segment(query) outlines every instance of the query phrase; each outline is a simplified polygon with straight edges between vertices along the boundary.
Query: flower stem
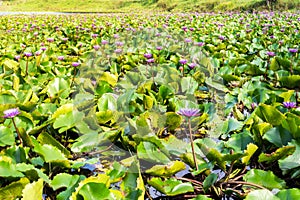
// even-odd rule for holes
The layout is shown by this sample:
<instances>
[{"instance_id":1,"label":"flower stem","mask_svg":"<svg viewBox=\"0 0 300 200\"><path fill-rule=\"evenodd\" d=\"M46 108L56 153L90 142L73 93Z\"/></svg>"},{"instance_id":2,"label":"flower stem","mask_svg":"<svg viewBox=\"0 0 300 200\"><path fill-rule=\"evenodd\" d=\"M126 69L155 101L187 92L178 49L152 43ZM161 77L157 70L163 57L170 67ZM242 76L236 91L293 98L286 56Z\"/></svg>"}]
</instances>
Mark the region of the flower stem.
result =
<instances>
[{"instance_id":1,"label":"flower stem","mask_svg":"<svg viewBox=\"0 0 300 200\"><path fill-rule=\"evenodd\" d=\"M27 56L26 65L26 69L25 76L29 75L28 74L28 58Z\"/></svg>"},{"instance_id":2,"label":"flower stem","mask_svg":"<svg viewBox=\"0 0 300 200\"><path fill-rule=\"evenodd\" d=\"M154 69L153 65L150 65L152 70L152 80L154 84Z\"/></svg>"},{"instance_id":3,"label":"flower stem","mask_svg":"<svg viewBox=\"0 0 300 200\"><path fill-rule=\"evenodd\" d=\"M22 144L22 140L18 129L14 120L14 118L11 118L14 126L16 130L18 137L20 141L20 144Z\"/></svg>"},{"instance_id":4,"label":"flower stem","mask_svg":"<svg viewBox=\"0 0 300 200\"><path fill-rule=\"evenodd\" d=\"M292 76L293 74L293 64L291 63L290 68L290 72Z\"/></svg>"},{"instance_id":5,"label":"flower stem","mask_svg":"<svg viewBox=\"0 0 300 200\"><path fill-rule=\"evenodd\" d=\"M195 166L197 171L199 170L198 167L196 159L196 156L194 146L193 138L192 133L191 122L190 118L188 118L189 130L190 139L192 150L193 158Z\"/></svg>"},{"instance_id":6,"label":"flower stem","mask_svg":"<svg viewBox=\"0 0 300 200\"><path fill-rule=\"evenodd\" d=\"M71 89L74 82L76 74L76 67L74 67L74 72L72 80L70 87Z\"/></svg>"}]
</instances>

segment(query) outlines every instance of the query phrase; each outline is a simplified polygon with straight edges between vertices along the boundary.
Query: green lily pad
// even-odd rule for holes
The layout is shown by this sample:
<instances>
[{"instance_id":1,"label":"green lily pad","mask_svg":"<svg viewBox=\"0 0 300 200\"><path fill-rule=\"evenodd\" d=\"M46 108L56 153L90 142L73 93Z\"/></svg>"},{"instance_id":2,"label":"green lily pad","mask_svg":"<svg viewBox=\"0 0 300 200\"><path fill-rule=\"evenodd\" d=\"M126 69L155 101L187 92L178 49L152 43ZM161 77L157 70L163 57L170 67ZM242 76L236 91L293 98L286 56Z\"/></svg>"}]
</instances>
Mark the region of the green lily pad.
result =
<instances>
[{"instance_id":1,"label":"green lily pad","mask_svg":"<svg viewBox=\"0 0 300 200\"><path fill-rule=\"evenodd\" d=\"M285 147L278 148L276 151L269 154L265 153L260 153L258 161L261 162L265 162L269 164L273 163L279 160L281 160L292 154L295 150L295 146L283 146Z\"/></svg>"},{"instance_id":2,"label":"green lily pad","mask_svg":"<svg viewBox=\"0 0 300 200\"><path fill-rule=\"evenodd\" d=\"M30 183L29 179L24 177L19 180L14 182L4 187L0 188L0 199L5 200L7 200L16 199L17 197L21 197L22 193L22 191L26 185Z\"/></svg>"},{"instance_id":3,"label":"green lily pad","mask_svg":"<svg viewBox=\"0 0 300 200\"><path fill-rule=\"evenodd\" d=\"M268 200L266 199L271 200L279 200L279 198L277 197L271 192L268 190L264 189L262 190L256 190L252 191L246 196L245 200Z\"/></svg>"},{"instance_id":4,"label":"green lily pad","mask_svg":"<svg viewBox=\"0 0 300 200\"><path fill-rule=\"evenodd\" d=\"M269 123L275 126L278 125L280 125L285 118L285 116L279 111L274 107L269 105L263 104L262 104L258 106L255 111L255 114L259 117L264 121Z\"/></svg>"},{"instance_id":5,"label":"green lily pad","mask_svg":"<svg viewBox=\"0 0 300 200\"><path fill-rule=\"evenodd\" d=\"M160 150L159 149L156 145L150 142L142 142L138 145L137 150L137 154L139 159L143 159L151 162L158 163L168 164L170 161L169 157Z\"/></svg>"},{"instance_id":6,"label":"green lily pad","mask_svg":"<svg viewBox=\"0 0 300 200\"><path fill-rule=\"evenodd\" d=\"M273 189L275 188L279 189L283 189L286 185L285 181L281 179L274 175L275 174L271 171L267 171L256 169L252 169L246 173L243 177L243 179L244 181L257 184L269 189Z\"/></svg>"},{"instance_id":7,"label":"green lily pad","mask_svg":"<svg viewBox=\"0 0 300 200\"><path fill-rule=\"evenodd\" d=\"M3 147L9 145L13 145L13 144L15 141L15 136L12 130L2 125L0 125L0 146Z\"/></svg>"},{"instance_id":8,"label":"green lily pad","mask_svg":"<svg viewBox=\"0 0 300 200\"><path fill-rule=\"evenodd\" d=\"M186 167L184 163L180 161L173 161L165 165L156 165L149 169L145 171L147 173L153 176L168 177L169 177L176 173L185 169Z\"/></svg>"},{"instance_id":9,"label":"green lily pad","mask_svg":"<svg viewBox=\"0 0 300 200\"><path fill-rule=\"evenodd\" d=\"M281 190L275 195L278 197L282 200L291 200L298 199L300 196L300 189L296 188L291 188L293 189L287 189Z\"/></svg>"},{"instance_id":10,"label":"green lily pad","mask_svg":"<svg viewBox=\"0 0 300 200\"><path fill-rule=\"evenodd\" d=\"M43 181L44 180L40 179L36 182L34 182L26 185L22 192L22 196L23 196L22 200L26 200L39 199L43 199L42 195L43 193Z\"/></svg>"},{"instance_id":11,"label":"green lily pad","mask_svg":"<svg viewBox=\"0 0 300 200\"><path fill-rule=\"evenodd\" d=\"M0 177L24 177L24 174L16 170L16 166L13 162L12 164L12 159L8 157L3 156L1 157L0 158Z\"/></svg>"},{"instance_id":12,"label":"green lily pad","mask_svg":"<svg viewBox=\"0 0 300 200\"><path fill-rule=\"evenodd\" d=\"M148 183L159 191L169 196L175 196L180 194L184 194L189 192L193 192L194 190L194 189L191 183L188 182L184 183L174 178L164 180L160 179L162 178L156 177L149 180Z\"/></svg>"}]
</instances>

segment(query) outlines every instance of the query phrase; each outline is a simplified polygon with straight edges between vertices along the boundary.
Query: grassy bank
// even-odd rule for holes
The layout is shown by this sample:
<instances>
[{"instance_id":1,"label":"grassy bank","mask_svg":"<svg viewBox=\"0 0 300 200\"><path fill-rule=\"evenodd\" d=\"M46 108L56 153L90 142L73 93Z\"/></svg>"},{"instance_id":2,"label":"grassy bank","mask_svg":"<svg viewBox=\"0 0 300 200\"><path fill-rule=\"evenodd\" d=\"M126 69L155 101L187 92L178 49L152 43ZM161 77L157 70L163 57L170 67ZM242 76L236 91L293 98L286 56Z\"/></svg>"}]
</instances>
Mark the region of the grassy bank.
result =
<instances>
[{"instance_id":1,"label":"grassy bank","mask_svg":"<svg viewBox=\"0 0 300 200\"><path fill-rule=\"evenodd\" d=\"M149 10L168 11L220 11L243 10L254 10L252 9L260 10L271 9L266 5L265 0L79 0L75 1L71 0L42 0L38 1L34 0L9 0L5 1L1 1L0 11L48 11L71 12L124 12ZM272 5L272 8L276 10L296 10L300 8L300 0L278 0L276 4Z\"/></svg>"}]
</instances>

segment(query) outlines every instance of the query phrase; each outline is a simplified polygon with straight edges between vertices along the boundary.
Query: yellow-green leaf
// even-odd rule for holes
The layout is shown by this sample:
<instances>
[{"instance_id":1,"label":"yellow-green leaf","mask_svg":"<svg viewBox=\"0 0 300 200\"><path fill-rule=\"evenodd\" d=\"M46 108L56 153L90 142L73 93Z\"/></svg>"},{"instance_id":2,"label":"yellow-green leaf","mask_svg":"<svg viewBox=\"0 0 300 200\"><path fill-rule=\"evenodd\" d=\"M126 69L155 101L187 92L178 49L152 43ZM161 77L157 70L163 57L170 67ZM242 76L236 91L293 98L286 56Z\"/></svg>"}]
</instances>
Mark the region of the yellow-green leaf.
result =
<instances>
[{"instance_id":1,"label":"yellow-green leaf","mask_svg":"<svg viewBox=\"0 0 300 200\"><path fill-rule=\"evenodd\" d=\"M245 155L242 159L242 163L247 164L248 164L251 158L258 148L255 144L251 143L247 145L247 149L245 150L246 156Z\"/></svg>"},{"instance_id":2,"label":"yellow-green leaf","mask_svg":"<svg viewBox=\"0 0 300 200\"><path fill-rule=\"evenodd\" d=\"M34 183L28 184L26 185L22 192L23 196L22 200L35 200L33 199L39 200L44 198L42 197L43 191L43 181L44 180L40 179L36 182L32 182Z\"/></svg>"}]
</instances>

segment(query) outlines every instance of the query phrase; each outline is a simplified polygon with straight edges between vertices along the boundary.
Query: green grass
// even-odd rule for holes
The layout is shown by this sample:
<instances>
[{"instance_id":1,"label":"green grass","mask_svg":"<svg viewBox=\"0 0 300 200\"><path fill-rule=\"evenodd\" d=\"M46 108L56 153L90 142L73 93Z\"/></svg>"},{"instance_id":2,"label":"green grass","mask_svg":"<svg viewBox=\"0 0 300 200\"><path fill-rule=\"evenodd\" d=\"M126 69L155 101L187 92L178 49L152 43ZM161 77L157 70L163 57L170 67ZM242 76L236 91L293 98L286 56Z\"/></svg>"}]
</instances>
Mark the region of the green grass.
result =
<instances>
[{"instance_id":1,"label":"green grass","mask_svg":"<svg viewBox=\"0 0 300 200\"><path fill-rule=\"evenodd\" d=\"M70 12L123 12L152 10L165 11L197 11L201 12L206 11L221 11L244 10L254 10L252 9L260 10L269 9L264 0L75 0L24 0L6 0L0 6L0 11L47 11ZM296 10L300 8L300 0L278 0L277 4L273 5L273 9L285 10L292 9Z\"/></svg>"}]
</instances>

